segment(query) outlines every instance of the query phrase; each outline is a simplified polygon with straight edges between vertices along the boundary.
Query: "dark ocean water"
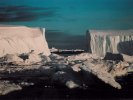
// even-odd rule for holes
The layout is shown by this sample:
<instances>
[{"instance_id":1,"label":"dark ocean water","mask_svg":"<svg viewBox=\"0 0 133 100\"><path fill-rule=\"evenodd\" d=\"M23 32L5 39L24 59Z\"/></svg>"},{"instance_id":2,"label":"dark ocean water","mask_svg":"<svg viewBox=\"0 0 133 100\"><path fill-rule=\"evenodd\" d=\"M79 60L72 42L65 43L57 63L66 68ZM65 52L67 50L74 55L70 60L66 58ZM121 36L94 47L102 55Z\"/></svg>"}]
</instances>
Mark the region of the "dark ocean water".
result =
<instances>
[{"instance_id":1,"label":"dark ocean water","mask_svg":"<svg viewBox=\"0 0 133 100\"><path fill-rule=\"evenodd\" d=\"M83 37L81 36L85 35L87 29L129 29L133 28L133 8L132 3L133 5L133 0L0 0L0 24L22 25L23 25L39 27L45 27L48 31L50 38L48 38L49 43L57 47L63 48L85 48L83 42L84 44ZM70 44L74 44L74 47L73 46L73 45Z\"/></svg>"},{"instance_id":2,"label":"dark ocean water","mask_svg":"<svg viewBox=\"0 0 133 100\"><path fill-rule=\"evenodd\" d=\"M0 96L0 100L133 100L133 76L131 75L130 75L126 77L120 82L123 87L121 90L118 90L103 82L99 80L94 76L92 74L92 76L95 81L91 81L92 84L87 87L89 88L83 89L78 88L74 89L69 89L63 85L55 82L56 83L52 83L49 81L41 81L34 85L35 86L24 87L23 90L19 91L16 91L8 94L4 96Z\"/></svg>"}]
</instances>

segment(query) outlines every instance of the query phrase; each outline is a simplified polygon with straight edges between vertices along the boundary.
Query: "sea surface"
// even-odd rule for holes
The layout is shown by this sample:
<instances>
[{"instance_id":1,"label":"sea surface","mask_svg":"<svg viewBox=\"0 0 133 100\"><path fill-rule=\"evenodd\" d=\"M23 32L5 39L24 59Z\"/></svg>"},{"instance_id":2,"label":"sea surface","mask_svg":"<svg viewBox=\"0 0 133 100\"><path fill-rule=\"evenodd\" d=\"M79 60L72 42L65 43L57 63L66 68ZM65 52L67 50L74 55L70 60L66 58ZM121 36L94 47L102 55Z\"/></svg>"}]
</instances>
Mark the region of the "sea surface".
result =
<instances>
[{"instance_id":1,"label":"sea surface","mask_svg":"<svg viewBox=\"0 0 133 100\"><path fill-rule=\"evenodd\" d=\"M24 88L20 91L15 91L3 96L0 96L0 100L133 100L133 76L131 75L126 76L123 81L125 82L120 82L123 87L121 90L116 89L107 84L106 84L100 80L95 76L92 75L92 76L95 81L92 81L96 83L88 86L89 87L85 89L77 88L73 89L69 89L63 85L58 83L59 84L55 83L53 84L49 81L41 81L36 84L32 86L22 87ZM96 79L98 80L95 80Z\"/></svg>"},{"instance_id":2,"label":"sea surface","mask_svg":"<svg viewBox=\"0 0 133 100\"><path fill-rule=\"evenodd\" d=\"M0 24L22 25L25 25L33 27L45 27L47 31L46 31L48 39L49 44L50 42L50 47L54 46L58 48L77 48L84 49L85 47L85 42L82 40L86 40L83 37L88 29L129 29L133 28L133 0L0 0Z\"/></svg>"}]
</instances>

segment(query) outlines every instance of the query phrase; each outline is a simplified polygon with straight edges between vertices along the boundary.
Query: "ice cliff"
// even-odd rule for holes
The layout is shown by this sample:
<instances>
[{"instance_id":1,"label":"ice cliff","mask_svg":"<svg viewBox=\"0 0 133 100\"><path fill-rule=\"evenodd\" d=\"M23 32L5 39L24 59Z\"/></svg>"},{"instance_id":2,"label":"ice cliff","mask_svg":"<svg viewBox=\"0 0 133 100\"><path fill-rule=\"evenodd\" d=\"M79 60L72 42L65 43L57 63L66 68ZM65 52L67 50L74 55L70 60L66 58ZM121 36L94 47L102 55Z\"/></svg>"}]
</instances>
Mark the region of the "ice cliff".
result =
<instances>
[{"instance_id":1,"label":"ice cliff","mask_svg":"<svg viewBox=\"0 0 133 100\"><path fill-rule=\"evenodd\" d=\"M34 53L39 54L41 53L47 56L50 55L50 51L44 35L45 35L45 29L37 28L33 28L22 26L0 26L0 57L2 57L6 55L7 54L17 54L28 53L32 51L34 51Z\"/></svg>"},{"instance_id":2,"label":"ice cliff","mask_svg":"<svg viewBox=\"0 0 133 100\"><path fill-rule=\"evenodd\" d=\"M115 53L120 53L128 55L133 55L133 30L89 30L91 31L87 31L87 42L88 50L92 52L92 53L102 57L106 55L105 54L108 52Z\"/></svg>"}]
</instances>

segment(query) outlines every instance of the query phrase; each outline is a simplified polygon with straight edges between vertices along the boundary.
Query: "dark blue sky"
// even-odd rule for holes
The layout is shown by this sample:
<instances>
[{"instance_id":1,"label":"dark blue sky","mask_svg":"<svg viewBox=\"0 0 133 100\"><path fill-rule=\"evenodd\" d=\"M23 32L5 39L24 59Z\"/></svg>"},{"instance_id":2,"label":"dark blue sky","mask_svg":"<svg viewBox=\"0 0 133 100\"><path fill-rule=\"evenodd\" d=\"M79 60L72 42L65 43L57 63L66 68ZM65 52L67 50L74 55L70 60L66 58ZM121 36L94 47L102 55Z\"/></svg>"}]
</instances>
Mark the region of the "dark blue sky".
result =
<instances>
[{"instance_id":1,"label":"dark blue sky","mask_svg":"<svg viewBox=\"0 0 133 100\"><path fill-rule=\"evenodd\" d=\"M33 26L44 27L48 30L53 30L57 32L61 32L66 34L77 35L85 34L86 30L89 29L128 29L133 28L133 8L132 3L133 5L133 0L0 0L0 24L24 25Z\"/></svg>"}]
</instances>

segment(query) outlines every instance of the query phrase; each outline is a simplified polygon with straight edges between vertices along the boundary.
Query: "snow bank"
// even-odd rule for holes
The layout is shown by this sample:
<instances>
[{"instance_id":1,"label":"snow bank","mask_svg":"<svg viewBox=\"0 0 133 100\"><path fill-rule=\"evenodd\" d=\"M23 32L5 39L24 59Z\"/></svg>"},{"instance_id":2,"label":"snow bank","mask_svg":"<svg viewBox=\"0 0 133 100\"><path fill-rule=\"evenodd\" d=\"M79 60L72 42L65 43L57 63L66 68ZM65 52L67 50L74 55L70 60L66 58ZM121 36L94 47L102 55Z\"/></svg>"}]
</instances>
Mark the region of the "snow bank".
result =
<instances>
[{"instance_id":1,"label":"snow bank","mask_svg":"<svg viewBox=\"0 0 133 100\"><path fill-rule=\"evenodd\" d=\"M43 53L43 54L47 56L50 55L50 51L44 35L45 35L45 29L35 28L31 28L23 26L0 26L0 57L2 57L7 54L17 54L28 53L32 51L33 51L37 54Z\"/></svg>"},{"instance_id":2,"label":"snow bank","mask_svg":"<svg viewBox=\"0 0 133 100\"><path fill-rule=\"evenodd\" d=\"M106 52L117 53L122 53L128 55L133 55L133 30L110 30L112 31L108 30L89 30L91 31L87 31L87 42L88 48L90 48L92 53L102 57L105 56Z\"/></svg>"}]
</instances>

